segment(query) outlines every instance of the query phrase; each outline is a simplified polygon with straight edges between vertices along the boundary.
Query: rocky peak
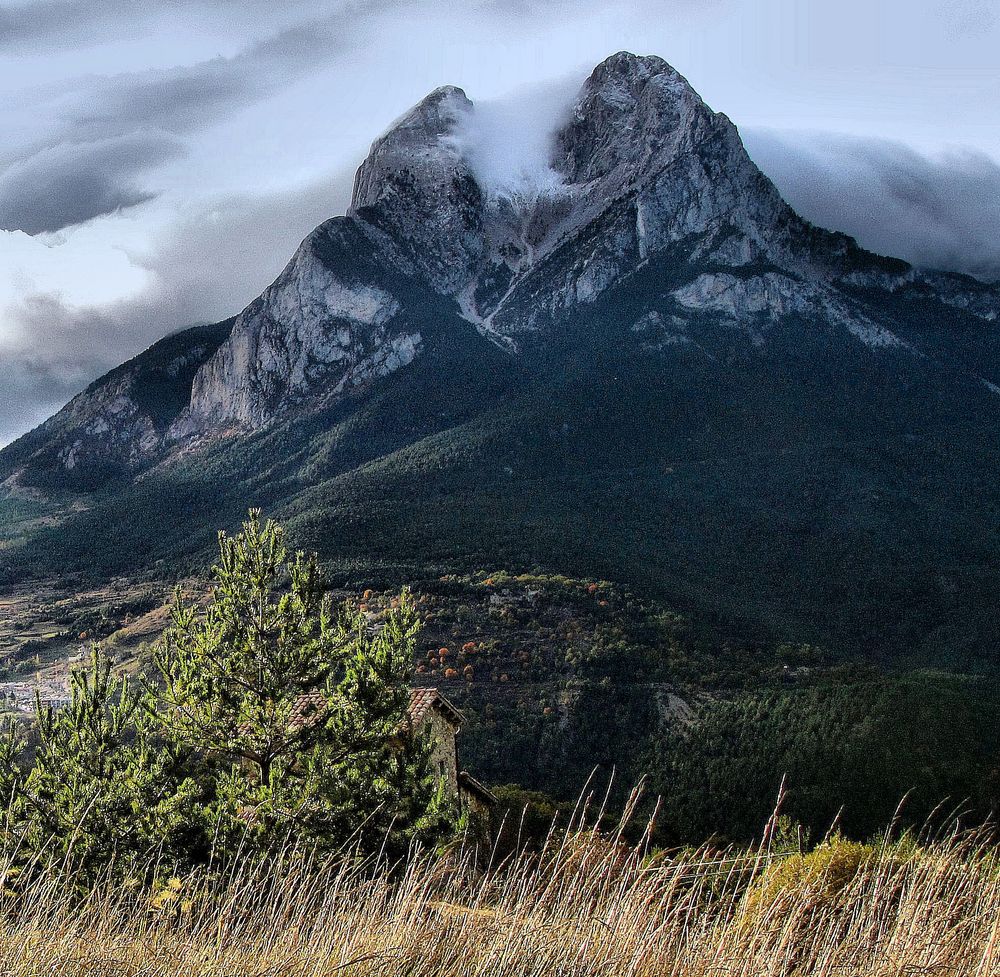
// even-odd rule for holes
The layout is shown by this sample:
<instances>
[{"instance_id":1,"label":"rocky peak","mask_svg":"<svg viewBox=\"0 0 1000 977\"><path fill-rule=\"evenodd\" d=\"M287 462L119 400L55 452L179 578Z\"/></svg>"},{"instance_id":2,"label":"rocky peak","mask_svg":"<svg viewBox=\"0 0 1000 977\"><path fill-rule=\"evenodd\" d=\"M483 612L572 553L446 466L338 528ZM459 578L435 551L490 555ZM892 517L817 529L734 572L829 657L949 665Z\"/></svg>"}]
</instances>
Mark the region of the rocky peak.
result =
<instances>
[{"instance_id":1,"label":"rocky peak","mask_svg":"<svg viewBox=\"0 0 1000 977\"><path fill-rule=\"evenodd\" d=\"M475 107L461 89L446 86L431 93L376 140L357 175L350 215L389 233L403 255L437 291L458 297L465 314L488 332L501 304L510 305L519 281L564 243L609 210L626 208L613 232L615 256L602 249L601 270L581 268L586 280L582 290L567 282L566 296L594 296L628 265L684 236L706 232L725 236L734 217L744 225L750 243L728 244L739 263L758 257L775 218L788 208L747 156L734 126L725 116L712 111L677 71L659 57L644 57L622 52L607 59L593 71L578 95L568 122L553 134L551 184L516 197L491 192L476 180L477 169L466 156L468 127L475 125Z\"/></svg>"},{"instance_id":2,"label":"rocky peak","mask_svg":"<svg viewBox=\"0 0 1000 977\"><path fill-rule=\"evenodd\" d=\"M394 123L389 130L373 143L368 156L357 172L349 215L374 206L398 193L406 186L412 193L418 180L431 184L432 180L464 166L455 144L447 139L454 134L464 115L473 110L473 104L461 89L453 86L444 86L435 90ZM410 180L400 181L399 174L405 171L410 174ZM424 192L433 189L432 184L419 187Z\"/></svg>"},{"instance_id":3,"label":"rocky peak","mask_svg":"<svg viewBox=\"0 0 1000 977\"><path fill-rule=\"evenodd\" d=\"M184 409L171 401L169 416L138 409L126 443L107 448L114 457L153 456L165 440L168 445L231 423L258 428L288 409L327 401L409 364L441 338L419 309L445 308L453 299L461 316L505 350L526 353L573 326L579 311L635 277L659 280L659 306L637 316L636 329L652 333L649 323L667 323L673 333L648 345L671 344L704 317L748 329L755 345L765 346L766 324L795 316L820 328L834 328L874 349L911 350L859 306L855 293L866 290L888 294L921 288L941 303L993 321L996 315L996 290L979 293L962 280L914 279L907 265L874 258L847 237L816 229L799 219L749 157L730 119L708 107L682 76L662 59L622 53L610 57L591 73L552 139L548 167L534 158L525 184L502 185L476 155L476 126L485 123L461 88L443 87L433 91L376 140L357 174L351 209L311 233L280 277L236 319L227 338L198 361L176 396L190 395ZM61 416L59 464L76 465L88 443L76 434L81 428L105 439L108 416L122 417L120 390L109 386L85 419L79 404Z\"/></svg>"},{"instance_id":4,"label":"rocky peak","mask_svg":"<svg viewBox=\"0 0 1000 977\"><path fill-rule=\"evenodd\" d=\"M251 427L262 426L281 410L321 392L333 396L372 377L388 373L414 359L422 338L406 317L389 281L407 266L405 260L393 252L392 242L361 220L342 218L329 221L308 236L276 281L237 318L228 339L194 379L189 408L170 429L169 438L180 441L208 426L235 421ZM376 254L384 266L374 267Z\"/></svg>"},{"instance_id":5,"label":"rocky peak","mask_svg":"<svg viewBox=\"0 0 1000 977\"><path fill-rule=\"evenodd\" d=\"M706 129L724 127L729 121L710 110L682 76L661 58L638 56L623 52L611 57L597 67L585 83L574 108L571 121L557 134L554 166L572 183L585 183L604 178L622 169L634 173L704 136Z\"/></svg>"},{"instance_id":6,"label":"rocky peak","mask_svg":"<svg viewBox=\"0 0 1000 977\"><path fill-rule=\"evenodd\" d=\"M435 90L393 125L388 132L376 140L357 173L350 214L389 232L434 287L445 293L456 291L464 284L483 249L480 233L482 194L454 137L464 116L474 108L462 89L448 86Z\"/></svg>"},{"instance_id":7,"label":"rocky peak","mask_svg":"<svg viewBox=\"0 0 1000 977\"><path fill-rule=\"evenodd\" d=\"M598 66L583 85L568 122L555 134L552 167L564 180L559 213L532 254L533 264L485 318L487 327L506 345L518 346L518 333L538 330L546 319L563 318L572 307L590 303L649 259L683 243L691 262L743 267L759 261L783 264L796 249L785 242L797 218L746 153L736 129L727 117L710 109L677 71L660 58L618 53Z\"/></svg>"}]
</instances>

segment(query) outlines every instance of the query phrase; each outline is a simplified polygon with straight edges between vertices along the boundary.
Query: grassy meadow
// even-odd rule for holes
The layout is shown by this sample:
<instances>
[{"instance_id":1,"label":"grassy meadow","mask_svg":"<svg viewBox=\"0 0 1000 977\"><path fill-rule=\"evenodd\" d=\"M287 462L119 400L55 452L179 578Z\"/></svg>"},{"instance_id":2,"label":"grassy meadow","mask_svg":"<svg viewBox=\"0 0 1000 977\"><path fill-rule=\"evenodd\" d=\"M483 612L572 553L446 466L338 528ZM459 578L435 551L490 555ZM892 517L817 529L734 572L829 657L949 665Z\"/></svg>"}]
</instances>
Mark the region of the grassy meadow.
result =
<instances>
[{"instance_id":1,"label":"grassy meadow","mask_svg":"<svg viewBox=\"0 0 1000 977\"><path fill-rule=\"evenodd\" d=\"M171 975L206 977L485 977L707 977L711 975L786 975L790 977L888 977L927 975L983 977L1000 973L1000 856L981 833L863 845L832 837L808 852L769 850L768 842L749 850L658 853L579 826L551 836L541 852L520 854L486 870L456 851L414 854L405 865L388 866L346 858L321 864L287 852L268 864L247 862L225 876L171 877L161 871L154 889L143 883L74 887L71 869L8 878L0 900L0 972L11 977L157 977Z\"/></svg>"}]
</instances>

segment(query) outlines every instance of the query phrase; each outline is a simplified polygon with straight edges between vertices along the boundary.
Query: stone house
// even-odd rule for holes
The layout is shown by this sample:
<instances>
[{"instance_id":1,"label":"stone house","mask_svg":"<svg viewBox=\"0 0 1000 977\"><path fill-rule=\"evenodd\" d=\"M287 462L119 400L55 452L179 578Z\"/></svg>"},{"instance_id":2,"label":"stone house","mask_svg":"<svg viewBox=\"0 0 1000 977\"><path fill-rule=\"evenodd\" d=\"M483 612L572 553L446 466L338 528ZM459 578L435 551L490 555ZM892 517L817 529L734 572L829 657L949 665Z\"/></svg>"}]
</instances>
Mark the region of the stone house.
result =
<instances>
[{"instance_id":1,"label":"stone house","mask_svg":"<svg viewBox=\"0 0 1000 977\"><path fill-rule=\"evenodd\" d=\"M463 720L462 713L437 688L412 688L409 709L411 731L416 734L429 733L432 744L432 761L439 777L445 782L457 801L460 810L478 818L484 818L496 801L494 795L466 771L461 770L458 759L457 740Z\"/></svg>"},{"instance_id":2,"label":"stone house","mask_svg":"<svg viewBox=\"0 0 1000 977\"><path fill-rule=\"evenodd\" d=\"M466 812L479 822L485 822L490 809L496 802L494 795L468 772L460 769L457 746L457 738L464 720L460 711L437 688L411 688L409 708L409 734L414 735L429 734L432 746L431 761L438 776L445 784L462 812ZM291 729L315 722L326 707L326 700L320 692L303 694L296 700L289 722Z\"/></svg>"}]
</instances>

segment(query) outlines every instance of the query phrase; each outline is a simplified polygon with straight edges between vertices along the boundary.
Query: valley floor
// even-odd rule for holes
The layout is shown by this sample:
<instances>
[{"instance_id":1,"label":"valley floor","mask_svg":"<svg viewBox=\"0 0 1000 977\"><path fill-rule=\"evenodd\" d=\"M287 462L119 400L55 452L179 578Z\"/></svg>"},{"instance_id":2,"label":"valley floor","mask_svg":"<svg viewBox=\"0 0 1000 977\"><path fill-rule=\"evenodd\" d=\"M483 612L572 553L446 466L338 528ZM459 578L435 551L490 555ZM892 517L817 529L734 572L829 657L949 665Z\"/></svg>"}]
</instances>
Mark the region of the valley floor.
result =
<instances>
[{"instance_id":1,"label":"valley floor","mask_svg":"<svg viewBox=\"0 0 1000 977\"><path fill-rule=\"evenodd\" d=\"M421 578L411 589L422 622L411 681L438 688L464 713L459 748L462 766L517 808L528 798L544 812L570 804L597 768L595 784L614 780L616 805L629 785L645 776L650 796L662 795L656 840L659 845L754 838L770 815L783 778L789 790L785 809L820 837L834 821L851 837L868 838L894 816L902 797L904 822L919 825L948 798L966 801L967 823L981 823L997 806L1000 787L1000 702L996 682L987 676L930 670L880 670L862 662L843 662L819 646L724 640L658 601L638 598L620 585L603 580L495 571ZM170 621L171 586L165 581L117 579L100 586L35 581L0 591L0 704L22 721L33 711L35 691L57 707L67 694L69 672L89 662L92 641L122 670L134 674L148 667L150 648ZM333 597L357 604L374 626L392 608L397 589L338 589ZM180 581L186 599L201 602L209 589L204 578Z\"/></svg>"}]
</instances>

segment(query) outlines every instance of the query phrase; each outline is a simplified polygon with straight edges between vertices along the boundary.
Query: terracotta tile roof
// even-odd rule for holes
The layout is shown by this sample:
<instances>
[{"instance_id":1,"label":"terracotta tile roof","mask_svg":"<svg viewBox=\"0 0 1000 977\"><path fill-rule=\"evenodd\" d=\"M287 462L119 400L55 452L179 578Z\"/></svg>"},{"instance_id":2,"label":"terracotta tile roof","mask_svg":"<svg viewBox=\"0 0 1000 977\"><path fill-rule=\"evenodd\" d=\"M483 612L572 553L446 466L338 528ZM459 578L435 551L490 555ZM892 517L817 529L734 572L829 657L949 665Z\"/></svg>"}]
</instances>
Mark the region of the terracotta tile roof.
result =
<instances>
[{"instance_id":1,"label":"terracotta tile roof","mask_svg":"<svg viewBox=\"0 0 1000 977\"><path fill-rule=\"evenodd\" d=\"M289 730L293 731L316 723L327 709L327 699L321 692L311 692L300 695L293 704L288 723Z\"/></svg>"},{"instance_id":2,"label":"terracotta tile roof","mask_svg":"<svg viewBox=\"0 0 1000 977\"><path fill-rule=\"evenodd\" d=\"M410 692L410 699L409 712L411 724L416 728L422 724L432 709L439 709L454 725L460 725L464 718L459 709L452 703L436 688L412 688Z\"/></svg>"},{"instance_id":3,"label":"terracotta tile roof","mask_svg":"<svg viewBox=\"0 0 1000 977\"><path fill-rule=\"evenodd\" d=\"M460 725L464 718L460 710L435 688L411 688L408 711L411 726L417 728L427 719L431 710L436 709L440 711L455 725ZM293 705L288 724L291 731L297 730L317 722L327 708L327 700L322 692L308 692L299 696Z\"/></svg>"}]
</instances>

